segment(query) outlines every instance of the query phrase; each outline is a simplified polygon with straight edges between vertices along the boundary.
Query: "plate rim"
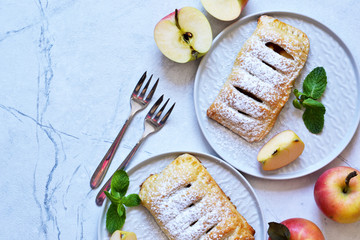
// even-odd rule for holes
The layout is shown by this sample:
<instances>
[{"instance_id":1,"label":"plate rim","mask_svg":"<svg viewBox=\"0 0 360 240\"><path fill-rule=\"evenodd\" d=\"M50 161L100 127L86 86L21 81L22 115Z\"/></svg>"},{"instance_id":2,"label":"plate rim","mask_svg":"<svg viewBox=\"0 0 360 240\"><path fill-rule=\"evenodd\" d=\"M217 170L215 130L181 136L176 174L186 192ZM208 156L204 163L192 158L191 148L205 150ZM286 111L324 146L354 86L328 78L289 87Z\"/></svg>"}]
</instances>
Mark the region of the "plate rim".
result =
<instances>
[{"instance_id":1,"label":"plate rim","mask_svg":"<svg viewBox=\"0 0 360 240\"><path fill-rule=\"evenodd\" d=\"M151 156L140 162L136 164L130 168L125 171L128 173L144 166L155 160L160 158L164 158L175 155L179 156L179 155L187 153L192 155L196 157L204 157L217 164L228 169L241 179L242 183L246 185L245 188L248 189L255 200L260 213L261 221L260 225L262 226L264 236L259 236L265 239L267 235L263 210L258 197L254 189L248 180L244 177L240 171L235 168L230 164L218 157L208 153L191 151L170 151ZM100 215L98 219L97 234L98 240L102 240L102 236L100 236L102 224L101 220L105 214L105 209L108 203L107 197L105 201L101 207L101 211Z\"/></svg>"},{"instance_id":2,"label":"plate rim","mask_svg":"<svg viewBox=\"0 0 360 240\"><path fill-rule=\"evenodd\" d=\"M282 16L287 17L292 16L309 21L333 37L344 50L347 55L354 70L355 81L360 85L360 82L358 66L351 52L345 43L337 34L324 24L317 20L306 15L289 11L261 11L243 17L228 26L224 29L214 38L212 46L213 46L218 43L222 37L236 27L244 22L250 21L259 17L264 14ZM314 165L314 168L310 168L306 171L295 172L292 176L275 174L271 175L259 175L234 166L233 167L244 173L261 179L276 180L285 180L299 178L310 174L322 168L332 162L348 145L353 138L356 131L359 125L360 119L360 111L357 112L353 119L354 123L346 132L345 137L343 137L335 151L331 154L327 156L328 161L321 162L321 164ZM201 60L196 73L194 83L194 93L193 97L196 117L202 133L207 142L219 157L225 162L229 163L219 152L215 144L209 141L207 133L200 118L200 112L198 98L200 73L200 69L202 69L205 62L215 48L211 47L209 51ZM357 102L360 102L360 93L357 97ZM360 110L360 104L356 105Z\"/></svg>"}]
</instances>

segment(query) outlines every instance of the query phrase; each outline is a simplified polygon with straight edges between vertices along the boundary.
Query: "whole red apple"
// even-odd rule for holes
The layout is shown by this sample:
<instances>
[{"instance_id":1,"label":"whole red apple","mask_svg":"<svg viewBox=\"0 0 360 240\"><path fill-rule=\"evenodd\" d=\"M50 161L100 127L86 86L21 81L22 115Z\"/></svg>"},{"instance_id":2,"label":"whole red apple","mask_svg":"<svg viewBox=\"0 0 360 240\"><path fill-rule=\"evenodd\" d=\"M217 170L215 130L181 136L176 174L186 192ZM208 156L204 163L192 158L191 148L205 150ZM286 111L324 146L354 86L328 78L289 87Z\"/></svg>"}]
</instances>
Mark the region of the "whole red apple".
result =
<instances>
[{"instance_id":1,"label":"whole red apple","mask_svg":"<svg viewBox=\"0 0 360 240\"><path fill-rule=\"evenodd\" d=\"M341 166L330 169L324 172L317 181L314 188L314 196L317 205L326 216L340 223L351 223L360 220L360 178L359 171L350 167Z\"/></svg>"},{"instance_id":2,"label":"whole red apple","mask_svg":"<svg viewBox=\"0 0 360 240\"><path fill-rule=\"evenodd\" d=\"M293 240L325 240L325 238L321 231L316 224L309 220L302 218L292 218L284 221L280 224L276 223L269 223L270 227L268 232L270 237L269 236L269 240L272 240L270 236L276 236L276 239Z\"/></svg>"}]
</instances>

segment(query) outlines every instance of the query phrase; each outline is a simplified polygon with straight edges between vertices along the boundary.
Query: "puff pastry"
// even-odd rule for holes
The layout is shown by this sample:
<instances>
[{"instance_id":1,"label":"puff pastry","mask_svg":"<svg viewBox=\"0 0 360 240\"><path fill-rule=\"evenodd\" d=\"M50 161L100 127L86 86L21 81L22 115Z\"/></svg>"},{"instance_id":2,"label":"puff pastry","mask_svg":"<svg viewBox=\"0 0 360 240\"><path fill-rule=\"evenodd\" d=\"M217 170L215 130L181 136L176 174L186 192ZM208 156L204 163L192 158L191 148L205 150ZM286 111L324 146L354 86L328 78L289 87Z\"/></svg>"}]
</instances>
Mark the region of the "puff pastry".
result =
<instances>
[{"instance_id":1,"label":"puff pastry","mask_svg":"<svg viewBox=\"0 0 360 240\"><path fill-rule=\"evenodd\" d=\"M242 215L237 210L198 159L189 154L183 154L177 158L172 162L159 174L152 175L145 180L141 187L139 195L143 204L150 212L154 217L156 221L166 235L171 240L206 240L210 239L215 240L226 239L253 240L255 232Z\"/></svg>"},{"instance_id":2,"label":"puff pastry","mask_svg":"<svg viewBox=\"0 0 360 240\"><path fill-rule=\"evenodd\" d=\"M239 53L234 63L232 71L215 100L207 110L208 116L242 137L249 142L260 141L266 136L273 126L278 116L284 105L288 100L294 81L299 74L305 63L309 52L309 40L305 33L295 28L272 17L263 15L258 20L258 24L256 30L245 43Z\"/></svg>"}]
</instances>

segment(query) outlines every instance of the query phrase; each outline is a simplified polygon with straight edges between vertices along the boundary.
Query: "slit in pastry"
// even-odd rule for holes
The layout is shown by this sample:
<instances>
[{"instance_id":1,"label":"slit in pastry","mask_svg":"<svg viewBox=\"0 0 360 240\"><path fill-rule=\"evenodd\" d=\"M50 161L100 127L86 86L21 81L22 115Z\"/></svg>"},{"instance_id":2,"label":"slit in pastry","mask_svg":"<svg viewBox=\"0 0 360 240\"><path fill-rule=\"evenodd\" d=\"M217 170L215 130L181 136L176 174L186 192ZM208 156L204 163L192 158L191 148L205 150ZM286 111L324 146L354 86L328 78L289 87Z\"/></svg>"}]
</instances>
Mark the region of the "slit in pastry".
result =
<instances>
[{"instance_id":1,"label":"slit in pastry","mask_svg":"<svg viewBox=\"0 0 360 240\"><path fill-rule=\"evenodd\" d=\"M271 42L267 42L265 45L269 48L273 50L275 52L289 59L294 60L292 56L286 52L287 51L280 46L276 44Z\"/></svg>"}]
</instances>

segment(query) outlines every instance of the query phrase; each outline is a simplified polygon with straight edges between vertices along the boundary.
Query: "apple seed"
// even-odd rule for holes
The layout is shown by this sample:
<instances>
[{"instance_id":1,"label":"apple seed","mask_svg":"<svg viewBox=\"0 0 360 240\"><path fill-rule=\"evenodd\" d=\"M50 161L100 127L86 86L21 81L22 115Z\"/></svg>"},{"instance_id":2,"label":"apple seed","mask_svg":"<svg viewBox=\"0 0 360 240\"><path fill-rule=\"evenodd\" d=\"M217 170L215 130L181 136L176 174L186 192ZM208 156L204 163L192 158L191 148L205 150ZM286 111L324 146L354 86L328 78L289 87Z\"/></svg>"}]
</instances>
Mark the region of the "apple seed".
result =
<instances>
[{"instance_id":1,"label":"apple seed","mask_svg":"<svg viewBox=\"0 0 360 240\"><path fill-rule=\"evenodd\" d=\"M271 154L274 155L278 152L278 149L277 149Z\"/></svg>"}]
</instances>

